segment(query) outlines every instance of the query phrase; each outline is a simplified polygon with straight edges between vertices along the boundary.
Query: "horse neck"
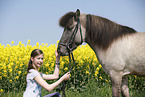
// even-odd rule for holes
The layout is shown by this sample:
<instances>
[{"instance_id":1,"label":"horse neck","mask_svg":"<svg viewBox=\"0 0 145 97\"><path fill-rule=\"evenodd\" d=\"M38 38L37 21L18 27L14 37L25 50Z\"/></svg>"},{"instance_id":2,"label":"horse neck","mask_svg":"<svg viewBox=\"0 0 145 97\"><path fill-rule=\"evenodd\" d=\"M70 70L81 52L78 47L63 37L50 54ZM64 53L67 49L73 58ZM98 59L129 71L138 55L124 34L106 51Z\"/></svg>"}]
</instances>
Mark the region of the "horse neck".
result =
<instances>
[{"instance_id":1,"label":"horse neck","mask_svg":"<svg viewBox=\"0 0 145 97\"><path fill-rule=\"evenodd\" d=\"M89 15L86 15L86 37L85 42L89 44L92 48L97 47L105 51L110 47L115 40L120 39L125 36L128 35L136 33L137 32L133 29L126 26L123 26L113 22L105 18L97 16L91 15L87 14Z\"/></svg>"}]
</instances>

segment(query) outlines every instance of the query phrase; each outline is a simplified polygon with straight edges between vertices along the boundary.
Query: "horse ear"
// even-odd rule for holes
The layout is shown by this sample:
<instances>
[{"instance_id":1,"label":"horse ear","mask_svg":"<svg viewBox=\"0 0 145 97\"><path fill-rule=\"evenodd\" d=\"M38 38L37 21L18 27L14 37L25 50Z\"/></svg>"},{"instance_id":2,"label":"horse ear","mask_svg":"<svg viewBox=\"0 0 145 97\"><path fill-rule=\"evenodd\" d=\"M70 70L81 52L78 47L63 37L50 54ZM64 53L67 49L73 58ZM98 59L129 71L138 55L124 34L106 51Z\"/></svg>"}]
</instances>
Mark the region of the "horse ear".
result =
<instances>
[{"instance_id":1,"label":"horse ear","mask_svg":"<svg viewBox=\"0 0 145 97\"><path fill-rule=\"evenodd\" d=\"M80 10L78 8L75 14L75 20L79 19L80 15Z\"/></svg>"}]
</instances>

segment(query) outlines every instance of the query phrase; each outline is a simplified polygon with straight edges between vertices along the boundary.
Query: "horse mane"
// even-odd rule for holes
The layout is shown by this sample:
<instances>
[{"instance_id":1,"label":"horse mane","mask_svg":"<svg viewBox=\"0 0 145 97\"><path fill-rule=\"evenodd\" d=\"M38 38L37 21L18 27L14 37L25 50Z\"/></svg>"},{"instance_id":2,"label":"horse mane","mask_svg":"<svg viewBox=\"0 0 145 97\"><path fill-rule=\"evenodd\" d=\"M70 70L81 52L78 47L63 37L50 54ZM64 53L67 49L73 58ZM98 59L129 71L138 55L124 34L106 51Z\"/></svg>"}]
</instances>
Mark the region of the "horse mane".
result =
<instances>
[{"instance_id":1,"label":"horse mane","mask_svg":"<svg viewBox=\"0 0 145 97\"><path fill-rule=\"evenodd\" d=\"M99 48L102 48L103 50L107 50L111 45L113 42L119 38L123 38L121 37L135 33L137 32L135 30L131 28L126 26L120 25L109 20L105 18L98 16L88 14L87 16L86 14L86 34L87 32L86 37L86 42L90 43L97 44Z\"/></svg>"},{"instance_id":2,"label":"horse mane","mask_svg":"<svg viewBox=\"0 0 145 97\"><path fill-rule=\"evenodd\" d=\"M75 15L75 13L74 12L71 12L67 13L63 16L60 18L59 23L60 26L66 28L64 27L68 27L73 23L72 19Z\"/></svg>"}]
</instances>

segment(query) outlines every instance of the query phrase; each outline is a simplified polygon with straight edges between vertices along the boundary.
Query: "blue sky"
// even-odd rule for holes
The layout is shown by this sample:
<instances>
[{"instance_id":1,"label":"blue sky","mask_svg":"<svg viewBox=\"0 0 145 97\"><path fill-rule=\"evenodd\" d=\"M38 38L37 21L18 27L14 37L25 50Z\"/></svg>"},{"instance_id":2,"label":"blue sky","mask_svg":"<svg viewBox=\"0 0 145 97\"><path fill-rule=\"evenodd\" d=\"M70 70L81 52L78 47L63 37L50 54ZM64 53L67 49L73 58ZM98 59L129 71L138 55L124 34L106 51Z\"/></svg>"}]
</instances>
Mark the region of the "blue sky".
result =
<instances>
[{"instance_id":1,"label":"blue sky","mask_svg":"<svg viewBox=\"0 0 145 97\"><path fill-rule=\"evenodd\" d=\"M145 32L145 0L0 0L0 42L2 45L11 44L11 40L12 41L16 42L13 44L17 45L21 40L25 45L27 44L27 40L30 39L31 40L30 44L35 46L36 42L43 43L48 43L48 45L52 44L56 44L56 41L59 40L62 34L63 30L64 29L59 26L58 22L61 16L70 11L75 11L79 8L82 13L98 15L109 19L119 24L131 27L140 32Z\"/></svg>"}]
</instances>

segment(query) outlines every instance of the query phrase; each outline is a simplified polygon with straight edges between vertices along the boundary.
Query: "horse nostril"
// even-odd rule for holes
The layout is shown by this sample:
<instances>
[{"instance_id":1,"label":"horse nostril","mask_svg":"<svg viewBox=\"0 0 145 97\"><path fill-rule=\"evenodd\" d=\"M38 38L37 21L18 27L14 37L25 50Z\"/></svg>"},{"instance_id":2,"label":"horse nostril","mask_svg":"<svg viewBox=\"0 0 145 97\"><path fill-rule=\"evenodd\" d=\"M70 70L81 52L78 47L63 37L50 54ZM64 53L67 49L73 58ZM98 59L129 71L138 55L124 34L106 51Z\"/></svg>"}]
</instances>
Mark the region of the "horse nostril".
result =
<instances>
[{"instance_id":1,"label":"horse nostril","mask_svg":"<svg viewBox=\"0 0 145 97\"><path fill-rule=\"evenodd\" d=\"M57 52L60 53L60 50L57 49Z\"/></svg>"},{"instance_id":2,"label":"horse nostril","mask_svg":"<svg viewBox=\"0 0 145 97\"><path fill-rule=\"evenodd\" d=\"M58 54L61 55L62 55L62 52L59 51Z\"/></svg>"},{"instance_id":3,"label":"horse nostril","mask_svg":"<svg viewBox=\"0 0 145 97\"><path fill-rule=\"evenodd\" d=\"M58 54L61 55L62 54L60 50L58 48L57 50Z\"/></svg>"}]
</instances>

